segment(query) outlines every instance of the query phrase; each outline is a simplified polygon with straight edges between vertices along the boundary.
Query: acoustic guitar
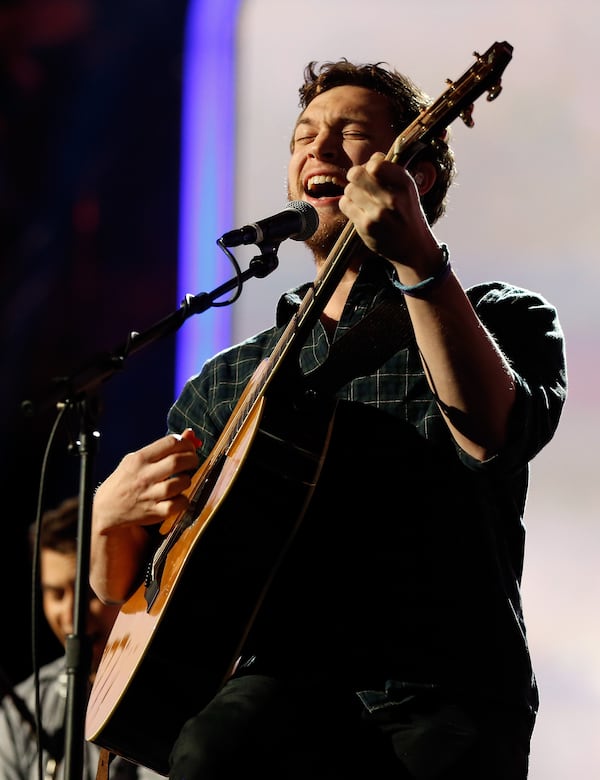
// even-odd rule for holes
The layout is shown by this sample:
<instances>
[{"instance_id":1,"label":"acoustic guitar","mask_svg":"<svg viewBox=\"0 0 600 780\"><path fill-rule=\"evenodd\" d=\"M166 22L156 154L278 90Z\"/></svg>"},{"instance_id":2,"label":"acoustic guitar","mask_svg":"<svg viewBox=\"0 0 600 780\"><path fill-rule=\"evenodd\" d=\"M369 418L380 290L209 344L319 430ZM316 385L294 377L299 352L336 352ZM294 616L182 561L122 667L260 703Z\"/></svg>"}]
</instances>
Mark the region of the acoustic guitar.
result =
<instances>
[{"instance_id":1,"label":"acoustic guitar","mask_svg":"<svg viewBox=\"0 0 600 780\"><path fill-rule=\"evenodd\" d=\"M85 738L106 750L167 776L169 751L184 723L213 697L234 669L244 641L273 578L293 540L319 478L335 416L335 405L288 398L279 388L303 385L296 375L298 352L342 277L360 238L352 224L348 222L315 280L268 359L264 360L253 374L212 452L193 477L188 493L189 510L162 523L159 544L149 563L144 580L121 608L104 651L87 706ZM475 63L455 82L448 80L446 90L397 137L386 158L405 166L414 154L439 137L458 116L470 127L474 101L485 92L490 102L501 92L501 75L512 57L512 45L497 41L482 56L474 51Z\"/></svg>"}]
</instances>

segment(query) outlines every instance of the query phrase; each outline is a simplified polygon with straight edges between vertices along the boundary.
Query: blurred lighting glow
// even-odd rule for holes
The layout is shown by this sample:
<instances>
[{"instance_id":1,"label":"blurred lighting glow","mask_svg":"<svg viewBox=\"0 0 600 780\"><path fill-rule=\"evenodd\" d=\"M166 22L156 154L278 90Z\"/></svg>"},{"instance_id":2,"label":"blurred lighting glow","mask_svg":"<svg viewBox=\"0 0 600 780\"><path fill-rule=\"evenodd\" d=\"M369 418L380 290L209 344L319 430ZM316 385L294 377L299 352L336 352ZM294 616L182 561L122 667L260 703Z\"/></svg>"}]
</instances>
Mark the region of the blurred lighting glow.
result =
<instances>
[{"instance_id":1,"label":"blurred lighting glow","mask_svg":"<svg viewBox=\"0 0 600 780\"><path fill-rule=\"evenodd\" d=\"M191 0L187 17L184 46L182 109L182 133L178 294L180 304L187 294L210 293L234 275L229 261L216 244L217 238L232 227L235 144L235 86L236 34L239 0ZM199 370L205 359L231 343L231 315L229 306L209 309L188 319L177 333L175 377L175 394L179 393L186 379Z\"/></svg>"}]
</instances>

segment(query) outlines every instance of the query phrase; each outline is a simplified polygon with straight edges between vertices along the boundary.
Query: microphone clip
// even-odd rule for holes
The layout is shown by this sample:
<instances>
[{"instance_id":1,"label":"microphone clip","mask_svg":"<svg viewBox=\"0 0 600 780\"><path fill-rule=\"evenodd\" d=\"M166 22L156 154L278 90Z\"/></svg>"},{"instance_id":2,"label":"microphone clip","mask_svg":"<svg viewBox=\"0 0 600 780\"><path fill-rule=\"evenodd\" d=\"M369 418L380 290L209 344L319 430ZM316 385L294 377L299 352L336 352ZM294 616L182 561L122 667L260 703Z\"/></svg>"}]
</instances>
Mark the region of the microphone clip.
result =
<instances>
[{"instance_id":1,"label":"microphone clip","mask_svg":"<svg viewBox=\"0 0 600 780\"><path fill-rule=\"evenodd\" d=\"M279 260L277 252L281 242L276 243L262 243L257 245L260 251L260 255L254 256L249 263L249 268L252 272L253 277L264 278L277 268L279 264Z\"/></svg>"}]
</instances>

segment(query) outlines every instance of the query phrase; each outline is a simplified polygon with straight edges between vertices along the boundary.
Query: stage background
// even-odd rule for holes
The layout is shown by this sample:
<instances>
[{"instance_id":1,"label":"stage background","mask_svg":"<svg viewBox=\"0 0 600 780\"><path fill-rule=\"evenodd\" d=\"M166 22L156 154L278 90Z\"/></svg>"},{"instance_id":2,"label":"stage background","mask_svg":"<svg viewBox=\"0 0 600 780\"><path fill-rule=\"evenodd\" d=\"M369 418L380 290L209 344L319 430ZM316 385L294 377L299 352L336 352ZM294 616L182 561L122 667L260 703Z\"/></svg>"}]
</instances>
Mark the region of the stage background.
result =
<instances>
[{"instance_id":1,"label":"stage background","mask_svg":"<svg viewBox=\"0 0 600 780\"><path fill-rule=\"evenodd\" d=\"M597 777L600 772L600 672L598 480L597 440L600 434L598 331L600 327L597 192L600 175L598 5L592 0L469 2L374 0L367 4L353 0L245 0L231 26L236 34L234 178L231 228L278 212L284 204L288 143L297 111L297 91L305 64L312 59L384 60L405 71L435 98L494 41L509 41L515 49L496 102L476 101L473 129L456 122L451 127L459 172L447 213L435 231L450 247L454 269L466 285L495 277L539 291L558 307L567 339L570 390L560 429L547 449L534 460L526 520L528 534L523 592L531 649L541 691L541 708L532 748L530 780ZM142 331L178 307L177 264L179 255L182 82L185 70L184 29L191 4L182 0L102 2L90 0L22 0L0 6L1 281L1 389L0 470L6 509L4 550L17 564L17 573L10 576L0 663L15 681L30 671L30 574L25 531L35 516L40 468L54 413L43 408L26 420L20 413L21 400L45 398L53 378L70 374L92 356L122 344L131 330ZM97 475L100 480L126 452L160 435L175 391L175 338L168 338L127 360L124 369L101 386ZM278 292L313 276L311 261L303 246L288 240L279 249L280 266L268 279L248 281L238 302L218 313L236 341L271 323ZM53 447L45 503L51 505L78 487L79 459L67 449L78 437L77 419ZM41 657L53 657L59 650L46 635ZM237 253L242 266L251 256L250 248ZM201 316L184 328L205 327Z\"/></svg>"}]
</instances>

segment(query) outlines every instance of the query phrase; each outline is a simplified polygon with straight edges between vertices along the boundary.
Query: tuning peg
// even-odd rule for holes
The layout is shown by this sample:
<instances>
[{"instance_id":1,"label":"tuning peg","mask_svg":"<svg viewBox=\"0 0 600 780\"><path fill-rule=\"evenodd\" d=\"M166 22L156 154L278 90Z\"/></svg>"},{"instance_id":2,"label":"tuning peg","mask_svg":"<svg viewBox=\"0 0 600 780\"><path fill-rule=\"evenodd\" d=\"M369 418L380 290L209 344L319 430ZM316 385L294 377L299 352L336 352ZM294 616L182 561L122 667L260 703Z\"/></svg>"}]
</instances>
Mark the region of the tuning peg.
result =
<instances>
[{"instance_id":1,"label":"tuning peg","mask_svg":"<svg viewBox=\"0 0 600 780\"><path fill-rule=\"evenodd\" d=\"M469 106L464 109L459 115L462 120L467 127L474 127L474 121L472 117L473 107L474 109L474 104L470 104Z\"/></svg>"},{"instance_id":2,"label":"tuning peg","mask_svg":"<svg viewBox=\"0 0 600 780\"><path fill-rule=\"evenodd\" d=\"M490 102L496 99L502 90L502 86L499 80L489 91L486 98L487 101Z\"/></svg>"}]
</instances>

